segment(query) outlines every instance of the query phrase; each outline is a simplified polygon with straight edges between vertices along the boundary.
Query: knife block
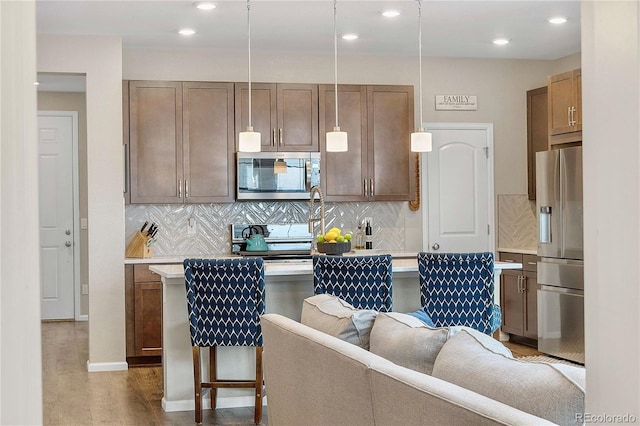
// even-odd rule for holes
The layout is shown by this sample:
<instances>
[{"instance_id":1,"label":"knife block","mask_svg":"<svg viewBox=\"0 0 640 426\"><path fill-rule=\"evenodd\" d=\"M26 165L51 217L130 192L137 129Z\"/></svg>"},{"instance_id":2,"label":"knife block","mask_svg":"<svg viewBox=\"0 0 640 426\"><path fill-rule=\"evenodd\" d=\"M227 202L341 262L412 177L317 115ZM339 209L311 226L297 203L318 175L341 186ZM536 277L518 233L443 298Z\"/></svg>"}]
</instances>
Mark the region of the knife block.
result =
<instances>
[{"instance_id":1,"label":"knife block","mask_svg":"<svg viewBox=\"0 0 640 426\"><path fill-rule=\"evenodd\" d=\"M125 253L125 257L130 258L151 258L153 255L153 249L151 246L147 246L147 242L151 239L151 237L144 235L138 230L127 246Z\"/></svg>"}]
</instances>

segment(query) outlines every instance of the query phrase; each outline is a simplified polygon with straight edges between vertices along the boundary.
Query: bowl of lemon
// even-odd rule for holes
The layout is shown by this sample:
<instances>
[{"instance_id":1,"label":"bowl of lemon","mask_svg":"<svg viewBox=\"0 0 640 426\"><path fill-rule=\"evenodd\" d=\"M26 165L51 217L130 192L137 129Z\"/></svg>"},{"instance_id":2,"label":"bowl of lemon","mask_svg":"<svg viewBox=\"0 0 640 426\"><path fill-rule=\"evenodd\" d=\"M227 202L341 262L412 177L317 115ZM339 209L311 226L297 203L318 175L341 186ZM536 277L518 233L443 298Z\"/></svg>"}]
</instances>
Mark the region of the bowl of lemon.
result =
<instances>
[{"instance_id":1,"label":"bowl of lemon","mask_svg":"<svg viewBox=\"0 0 640 426\"><path fill-rule=\"evenodd\" d=\"M341 229L335 227L332 228L323 235L318 235L316 238L318 252L330 255L340 255L351 250L351 240L352 236L349 232L343 235Z\"/></svg>"}]
</instances>

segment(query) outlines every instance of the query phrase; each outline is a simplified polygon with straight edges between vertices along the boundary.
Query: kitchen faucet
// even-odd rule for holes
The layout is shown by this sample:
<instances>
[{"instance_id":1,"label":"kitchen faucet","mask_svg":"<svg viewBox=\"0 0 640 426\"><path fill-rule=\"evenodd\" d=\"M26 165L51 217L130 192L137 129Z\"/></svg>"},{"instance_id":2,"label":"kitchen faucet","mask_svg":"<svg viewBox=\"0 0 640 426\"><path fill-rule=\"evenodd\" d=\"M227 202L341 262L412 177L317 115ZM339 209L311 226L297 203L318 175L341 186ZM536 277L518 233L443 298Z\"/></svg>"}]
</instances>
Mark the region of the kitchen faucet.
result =
<instances>
[{"instance_id":1,"label":"kitchen faucet","mask_svg":"<svg viewBox=\"0 0 640 426\"><path fill-rule=\"evenodd\" d=\"M325 232L325 212L324 197L321 188L318 186L313 186L310 191L310 197L309 218L308 220L309 232L313 235L314 222L320 222L322 236ZM320 204L320 217L313 217L314 212L314 208L315 196L316 192L319 196Z\"/></svg>"}]
</instances>

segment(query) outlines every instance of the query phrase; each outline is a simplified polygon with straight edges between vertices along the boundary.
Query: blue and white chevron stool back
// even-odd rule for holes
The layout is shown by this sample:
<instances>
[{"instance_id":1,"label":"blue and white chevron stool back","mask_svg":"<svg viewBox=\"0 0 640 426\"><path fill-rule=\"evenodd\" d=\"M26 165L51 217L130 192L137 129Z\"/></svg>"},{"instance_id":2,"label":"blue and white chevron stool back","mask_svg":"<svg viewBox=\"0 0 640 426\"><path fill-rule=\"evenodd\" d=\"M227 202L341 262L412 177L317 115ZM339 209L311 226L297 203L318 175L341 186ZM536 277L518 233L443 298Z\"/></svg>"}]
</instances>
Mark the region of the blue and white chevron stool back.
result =
<instances>
[{"instance_id":1,"label":"blue and white chevron stool back","mask_svg":"<svg viewBox=\"0 0 640 426\"><path fill-rule=\"evenodd\" d=\"M358 256L348 256L314 255L313 260L314 282L314 294L320 294L327 293L343 299L358 309L370 309L383 312L389 312L392 308L392 255L386 255Z\"/></svg>"},{"instance_id":2,"label":"blue and white chevron stool back","mask_svg":"<svg viewBox=\"0 0 640 426\"><path fill-rule=\"evenodd\" d=\"M418 256L419 277L421 294L421 304L436 326L449 326L462 325L471 327L484 333L493 333L501 324L501 314L500 307L494 304L494 257L492 252L468 253L432 253L420 252Z\"/></svg>"},{"instance_id":3,"label":"blue and white chevron stool back","mask_svg":"<svg viewBox=\"0 0 640 426\"><path fill-rule=\"evenodd\" d=\"M262 258L250 258L246 259L184 259L185 281L187 293L187 302L192 346L206 347L219 346L262 346L262 332L259 317L265 312L264 267Z\"/></svg>"}]
</instances>

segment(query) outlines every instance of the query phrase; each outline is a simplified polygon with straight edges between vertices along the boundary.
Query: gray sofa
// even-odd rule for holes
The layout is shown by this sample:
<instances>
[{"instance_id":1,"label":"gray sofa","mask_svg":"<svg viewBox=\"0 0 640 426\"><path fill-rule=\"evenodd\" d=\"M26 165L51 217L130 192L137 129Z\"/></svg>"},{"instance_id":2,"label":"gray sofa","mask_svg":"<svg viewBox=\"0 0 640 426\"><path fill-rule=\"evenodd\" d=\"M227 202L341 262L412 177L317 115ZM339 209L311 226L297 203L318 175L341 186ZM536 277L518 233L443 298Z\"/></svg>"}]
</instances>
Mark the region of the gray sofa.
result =
<instances>
[{"instance_id":1,"label":"gray sofa","mask_svg":"<svg viewBox=\"0 0 640 426\"><path fill-rule=\"evenodd\" d=\"M523 425L572 424L577 421L575 413L584 408L584 370L567 366L569 372L541 363L526 363L509 357L510 353L500 353L492 343L463 329L447 330L444 340L440 329L424 329L399 314L371 314L367 311L339 312L335 301L325 296L321 303L305 303L302 320L312 327L277 314L265 314L261 319L264 341L264 373L270 426L325 425ZM505 375L505 368L518 371L522 366L528 393L542 395L542 399L519 394L520 382ZM436 351L413 351L413 347L424 347L427 341L431 342L434 330L438 333L435 338ZM432 359L432 365L416 368L416 357ZM477 366L489 362L494 370L476 374ZM393 344L401 345L395 357L388 349ZM384 334L392 335L394 344L384 339ZM387 352L385 357L375 354L374 350ZM334 308L327 308L327 302L333 304ZM430 375L417 370L425 369ZM537 390L531 386L544 386ZM467 352L472 357L464 359Z\"/></svg>"}]
</instances>

